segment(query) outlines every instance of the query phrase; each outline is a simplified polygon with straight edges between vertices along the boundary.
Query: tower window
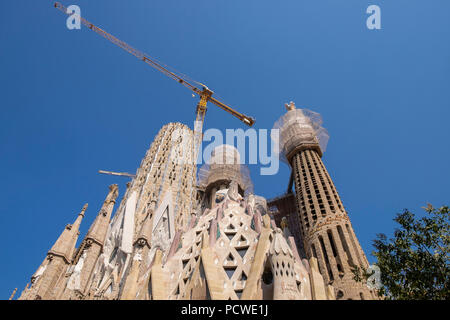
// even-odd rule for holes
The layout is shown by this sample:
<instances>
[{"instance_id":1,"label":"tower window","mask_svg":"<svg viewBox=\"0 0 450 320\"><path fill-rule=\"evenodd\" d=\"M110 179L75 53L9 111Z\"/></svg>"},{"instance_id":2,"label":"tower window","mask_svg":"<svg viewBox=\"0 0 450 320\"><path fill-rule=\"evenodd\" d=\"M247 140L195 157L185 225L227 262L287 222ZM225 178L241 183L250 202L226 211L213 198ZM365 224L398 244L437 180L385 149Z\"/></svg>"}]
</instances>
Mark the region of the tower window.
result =
<instances>
[{"instance_id":1,"label":"tower window","mask_svg":"<svg viewBox=\"0 0 450 320\"><path fill-rule=\"evenodd\" d=\"M329 279L330 281L334 281L334 277L332 272L329 260L325 245L324 246L324 242L322 236L319 236L319 240L322 250L324 257L325 262L327 271L328 271Z\"/></svg>"}]
</instances>

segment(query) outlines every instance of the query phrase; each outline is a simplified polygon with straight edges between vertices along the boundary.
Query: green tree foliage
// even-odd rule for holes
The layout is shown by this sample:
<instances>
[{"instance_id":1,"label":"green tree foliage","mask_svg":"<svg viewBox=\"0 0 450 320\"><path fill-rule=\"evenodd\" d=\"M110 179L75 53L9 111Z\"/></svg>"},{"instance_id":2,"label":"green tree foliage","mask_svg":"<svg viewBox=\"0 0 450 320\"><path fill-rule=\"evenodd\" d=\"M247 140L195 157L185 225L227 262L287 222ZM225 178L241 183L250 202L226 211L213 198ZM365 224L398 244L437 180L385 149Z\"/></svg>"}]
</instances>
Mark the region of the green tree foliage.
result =
<instances>
[{"instance_id":1,"label":"green tree foliage","mask_svg":"<svg viewBox=\"0 0 450 320\"><path fill-rule=\"evenodd\" d=\"M387 239L386 234L378 234L373 244L376 250L372 253L377 259L376 265L379 269L381 278L381 287L378 291L380 295L387 299L410 300L450 300L450 263L449 259L450 243L450 236L449 232L450 216L449 207L445 206L437 209L429 205L425 209L427 215L419 219L412 212L405 210L393 219L401 226L395 230L393 238ZM371 280L371 274L356 266L353 270L355 280L367 282Z\"/></svg>"}]
</instances>

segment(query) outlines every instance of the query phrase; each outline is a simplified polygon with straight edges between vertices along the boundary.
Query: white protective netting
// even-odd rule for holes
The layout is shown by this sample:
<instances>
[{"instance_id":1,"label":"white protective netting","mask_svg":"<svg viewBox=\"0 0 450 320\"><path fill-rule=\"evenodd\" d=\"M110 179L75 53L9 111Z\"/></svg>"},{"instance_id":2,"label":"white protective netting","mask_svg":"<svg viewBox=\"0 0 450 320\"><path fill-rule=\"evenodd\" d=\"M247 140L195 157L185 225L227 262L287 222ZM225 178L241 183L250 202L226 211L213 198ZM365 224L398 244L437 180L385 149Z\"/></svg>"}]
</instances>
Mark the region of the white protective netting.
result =
<instances>
[{"instance_id":1,"label":"white protective netting","mask_svg":"<svg viewBox=\"0 0 450 320\"><path fill-rule=\"evenodd\" d=\"M224 144L217 147L213 150L211 154L211 158L209 159L208 163L212 165L231 164L239 164L240 162L240 155L237 149L233 146Z\"/></svg>"},{"instance_id":2,"label":"white protective netting","mask_svg":"<svg viewBox=\"0 0 450 320\"><path fill-rule=\"evenodd\" d=\"M279 142L279 151L281 155L281 160L287 162L286 156L292 149L298 143L314 142L318 143L322 153L325 152L329 137L328 131L322 127L323 120L320 114L307 109L294 109L290 110L276 121L272 129L279 129L279 141L274 141L274 143Z\"/></svg>"}]
</instances>

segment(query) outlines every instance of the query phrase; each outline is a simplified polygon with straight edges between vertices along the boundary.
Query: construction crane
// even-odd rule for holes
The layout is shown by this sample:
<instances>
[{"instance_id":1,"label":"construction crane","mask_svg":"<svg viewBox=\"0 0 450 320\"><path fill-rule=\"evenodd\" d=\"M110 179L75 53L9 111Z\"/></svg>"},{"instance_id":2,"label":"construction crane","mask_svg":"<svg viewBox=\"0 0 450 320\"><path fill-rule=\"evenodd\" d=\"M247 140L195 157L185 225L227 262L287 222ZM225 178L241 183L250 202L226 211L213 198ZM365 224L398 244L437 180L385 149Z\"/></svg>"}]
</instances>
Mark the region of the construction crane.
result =
<instances>
[{"instance_id":1,"label":"construction crane","mask_svg":"<svg viewBox=\"0 0 450 320\"><path fill-rule=\"evenodd\" d=\"M188 88L200 97L200 100L197 105L194 129L194 160L197 155L198 149L201 143L202 135L202 129L207 108L207 103L210 102L236 117L247 125L252 126L255 121L252 117L247 116L235 110L226 104L212 97L213 91L203 84L190 79L189 82L186 76L178 74L168 69L168 68L142 52L136 49L98 27L81 17L80 18L81 23L101 36L115 44L149 65ZM61 3L55 2L53 6L69 16L73 14L66 9Z\"/></svg>"},{"instance_id":2,"label":"construction crane","mask_svg":"<svg viewBox=\"0 0 450 320\"><path fill-rule=\"evenodd\" d=\"M136 176L136 175L124 172L116 172L100 170L99 169L98 173L103 174L118 176L122 176L126 177L135 178Z\"/></svg>"}]
</instances>

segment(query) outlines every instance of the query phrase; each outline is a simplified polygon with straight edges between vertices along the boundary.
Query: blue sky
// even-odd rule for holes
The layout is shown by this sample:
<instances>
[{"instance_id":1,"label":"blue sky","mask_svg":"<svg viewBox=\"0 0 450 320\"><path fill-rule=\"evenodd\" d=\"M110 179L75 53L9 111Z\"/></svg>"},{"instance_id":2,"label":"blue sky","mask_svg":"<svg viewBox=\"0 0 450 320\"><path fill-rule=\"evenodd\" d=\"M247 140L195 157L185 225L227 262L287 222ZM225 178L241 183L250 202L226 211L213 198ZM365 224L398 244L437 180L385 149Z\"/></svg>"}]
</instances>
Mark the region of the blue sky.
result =
<instances>
[{"instance_id":1,"label":"blue sky","mask_svg":"<svg viewBox=\"0 0 450 320\"><path fill-rule=\"evenodd\" d=\"M87 19L123 40L195 79L206 84L228 103L257 120L255 128L270 128L284 112L283 103L293 100L297 105L321 113L331 137L323 159L346 206L356 233L370 260L371 242L377 233L391 233L394 227L392 217L405 207L417 212L428 202L437 206L449 204L450 72L450 2L443 0L420 1L310 0L272 1L253 0L131 1L110 0L82 1L63 1L63 5L78 4ZM189 91L87 29L68 31L63 13L53 8L51 0L0 1L0 169L0 234L2 263L0 267L0 298L7 299L14 288L23 289L66 224L72 222L85 202L90 204L81 231L83 236L96 215L111 183L118 183L120 191L124 192L126 179L96 174L99 169L135 172L150 143L163 124L178 121L192 126L196 102ZM277 176L259 176L258 166L250 167L256 193L270 198L285 192L289 177L288 167L283 163ZM207 114L205 128L244 128L238 120L211 105ZM382 30L371 31L366 28L366 8L372 4L380 5L382 14Z\"/></svg>"}]
</instances>

